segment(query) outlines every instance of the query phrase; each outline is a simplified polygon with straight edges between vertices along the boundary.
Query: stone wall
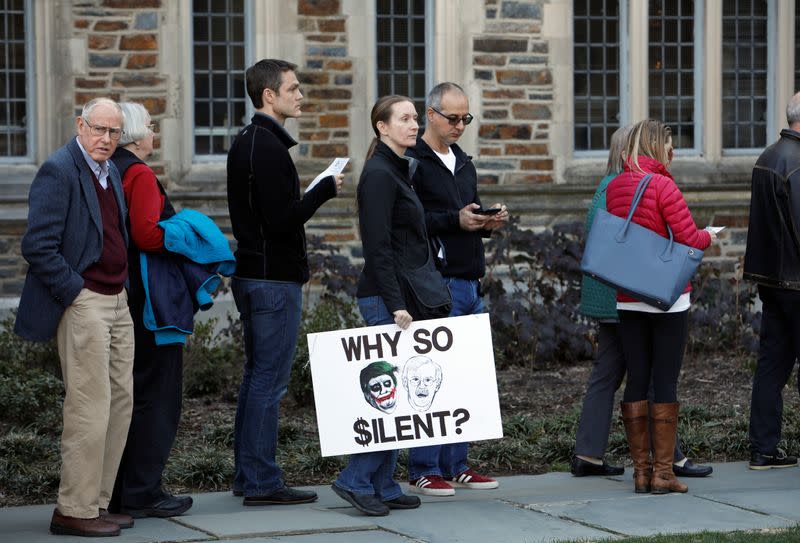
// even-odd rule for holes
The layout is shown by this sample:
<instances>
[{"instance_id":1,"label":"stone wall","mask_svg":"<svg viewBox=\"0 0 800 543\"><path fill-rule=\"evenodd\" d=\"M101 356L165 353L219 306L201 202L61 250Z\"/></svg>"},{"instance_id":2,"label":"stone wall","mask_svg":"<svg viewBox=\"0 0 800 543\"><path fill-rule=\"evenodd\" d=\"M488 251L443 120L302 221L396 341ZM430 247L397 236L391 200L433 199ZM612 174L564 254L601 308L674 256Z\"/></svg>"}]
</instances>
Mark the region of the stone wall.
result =
<instances>
[{"instance_id":1,"label":"stone wall","mask_svg":"<svg viewBox=\"0 0 800 543\"><path fill-rule=\"evenodd\" d=\"M303 115L299 121L300 158L309 166L324 165L333 157L349 155L350 120L348 110L353 97L353 62L348 56L346 27L347 21L341 14L340 0L299 0L298 5L298 26L305 43L305 66L300 67L300 78L305 96Z\"/></svg>"},{"instance_id":2,"label":"stone wall","mask_svg":"<svg viewBox=\"0 0 800 543\"><path fill-rule=\"evenodd\" d=\"M479 141L479 158L476 162L481 183L508 184L548 183L553 182L553 161L548 143L553 95L552 77L548 65L548 44L542 38L542 2L527 2L507 0L485 0L485 19L484 32L473 38L473 77L481 86Z\"/></svg>"},{"instance_id":3,"label":"stone wall","mask_svg":"<svg viewBox=\"0 0 800 543\"><path fill-rule=\"evenodd\" d=\"M74 77L74 106L78 115L83 104L95 97L106 96L119 101L133 101L142 103L156 122L167 111L167 93L166 78L159 63L160 52L159 27L163 14L162 0L77 0L73 2L72 22L74 37L86 41L88 72L84 75ZM163 173L159 152L160 142L158 136L154 142L155 153L148 162L158 174Z\"/></svg>"}]
</instances>

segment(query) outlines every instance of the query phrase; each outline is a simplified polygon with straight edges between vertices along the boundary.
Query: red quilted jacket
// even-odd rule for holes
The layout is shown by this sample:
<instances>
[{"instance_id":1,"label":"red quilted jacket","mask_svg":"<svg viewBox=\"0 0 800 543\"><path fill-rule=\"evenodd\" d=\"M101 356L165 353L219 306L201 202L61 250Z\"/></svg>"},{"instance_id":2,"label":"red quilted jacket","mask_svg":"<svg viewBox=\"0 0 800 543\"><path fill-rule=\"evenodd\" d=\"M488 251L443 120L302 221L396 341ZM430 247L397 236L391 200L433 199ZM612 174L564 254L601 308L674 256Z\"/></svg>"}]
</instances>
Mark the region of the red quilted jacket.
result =
<instances>
[{"instance_id":1,"label":"red quilted jacket","mask_svg":"<svg viewBox=\"0 0 800 543\"><path fill-rule=\"evenodd\" d=\"M706 249L711 243L710 233L702 229L698 229L682 194L665 166L655 159L640 156L638 160L641 171L632 164L626 164L623 172L610 183L607 189L606 208L610 213L623 218L627 217L637 185L648 172L654 174L634 213L633 222L650 229L668 239L667 224L672 229L675 241L702 250ZM617 302L636 302L633 298L617 293ZM688 283L684 292L690 292L692 284Z\"/></svg>"}]
</instances>

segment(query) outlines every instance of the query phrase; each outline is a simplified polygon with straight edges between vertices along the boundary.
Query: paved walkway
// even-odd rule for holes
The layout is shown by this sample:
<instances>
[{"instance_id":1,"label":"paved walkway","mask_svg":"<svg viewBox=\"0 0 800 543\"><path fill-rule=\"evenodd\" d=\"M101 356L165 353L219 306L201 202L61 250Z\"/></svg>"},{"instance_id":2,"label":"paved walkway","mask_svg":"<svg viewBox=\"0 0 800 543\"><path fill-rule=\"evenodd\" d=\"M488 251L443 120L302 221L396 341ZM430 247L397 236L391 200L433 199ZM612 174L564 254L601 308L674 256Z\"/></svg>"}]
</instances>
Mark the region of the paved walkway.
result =
<instances>
[{"instance_id":1,"label":"paved walkway","mask_svg":"<svg viewBox=\"0 0 800 543\"><path fill-rule=\"evenodd\" d=\"M329 487L315 487L321 498L317 503L299 506L243 507L229 492L194 495L195 505L187 515L173 519L143 519L111 541L127 542L234 541L238 543L274 542L293 543L398 543L404 542L527 543L572 540L594 541L618 539L622 537L684 532L750 530L795 526L800 520L800 468L759 472L749 471L745 463L714 464L714 475L705 479L684 479L691 489L687 495L654 496L633 494L630 468L624 476L609 478L575 478L565 473L501 478L501 488L491 491L457 490L456 496L449 498L424 497L420 510L394 511L387 517L364 517L332 493ZM85 542L84 538L49 535L48 528L52 505L0 509L0 543Z\"/></svg>"}]
</instances>

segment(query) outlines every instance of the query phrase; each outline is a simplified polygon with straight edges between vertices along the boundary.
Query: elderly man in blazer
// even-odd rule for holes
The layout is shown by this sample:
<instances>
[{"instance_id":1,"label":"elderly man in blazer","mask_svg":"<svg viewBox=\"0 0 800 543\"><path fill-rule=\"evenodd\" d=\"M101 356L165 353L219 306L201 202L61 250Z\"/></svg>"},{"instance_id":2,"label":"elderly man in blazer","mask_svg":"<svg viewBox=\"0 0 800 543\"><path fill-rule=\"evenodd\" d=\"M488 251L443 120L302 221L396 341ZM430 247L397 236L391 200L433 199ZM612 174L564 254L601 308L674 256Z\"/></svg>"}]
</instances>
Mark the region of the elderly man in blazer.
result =
<instances>
[{"instance_id":1,"label":"elderly man in blazer","mask_svg":"<svg viewBox=\"0 0 800 543\"><path fill-rule=\"evenodd\" d=\"M122 133L123 116L118 105L111 100L102 98L89 101L76 121L77 137L51 155L40 168L30 188L28 226L22 241L22 253L29 265L14 331L28 340L45 341L56 336L65 390L61 444L62 466L57 505L49 529L55 534L87 536L113 536L134 523L130 516L109 514L107 509L130 422L132 406L133 325L127 304L127 256L126 207L119 174L109 159Z\"/></svg>"}]
</instances>

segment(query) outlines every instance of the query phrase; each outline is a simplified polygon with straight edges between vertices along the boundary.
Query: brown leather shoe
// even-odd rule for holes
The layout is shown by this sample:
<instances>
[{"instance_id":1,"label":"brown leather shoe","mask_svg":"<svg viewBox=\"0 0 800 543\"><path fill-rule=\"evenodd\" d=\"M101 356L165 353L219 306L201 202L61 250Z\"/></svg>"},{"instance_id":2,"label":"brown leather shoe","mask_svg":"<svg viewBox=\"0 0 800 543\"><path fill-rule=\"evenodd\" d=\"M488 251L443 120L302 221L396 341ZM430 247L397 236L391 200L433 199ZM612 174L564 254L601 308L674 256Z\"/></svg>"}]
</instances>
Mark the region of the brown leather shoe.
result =
<instances>
[{"instance_id":1,"label":"brown leather shoe","mask_svg":"<svg viewBox=\"0 0 800 543\"><path fill-rule=\"evenodd\" d=\"M651 486L653 494L666 494L672 492L684 493L688 491L688 486L680 482L674 473L672 464L675 445L679 405L678 403L653 403L650 410L650 418L652 427L654 458L654 466Z\"/></svg>"},{"instance_id":2,"label":"brown leather shoe","mask_svg":"<svg viewBox=\"0 0 800 543\"><path fill-rule=\"evenodd\" d=\"M99 509L99 518L107 522L113 523L117 525L122 529L132 528L134 524L134 519L130 515L110 513L107 509Z\"/></svg>"},{"instance_id":3,"label":"brown leather shoe","mask_svg":"<svg viewBox=\"0 0 800 543\"><path fill-rule=\"evenodd\" d=\"M634 487L636 493L647 493L651 491L652 462L650 456L650 432L648 422L648 414L649 404L647 400L633 402L624 402L620 404L621 414L625 429L630 451L634 466Z\"/></svg>"},{"instance_id":4,"label":"brown leather shoe","mask_svg":"<svg viewBox=\"0 0 800 543\"><path fill-rule=\"evenodd\" d=\"M51 520L50 529L51 533L58 535L71 535L87 537L99 537L116 536L120 535L120 527L116 524L103 520L99 517L87 519L65 516L55 509Z\"/></svg>"}]
</instances>

